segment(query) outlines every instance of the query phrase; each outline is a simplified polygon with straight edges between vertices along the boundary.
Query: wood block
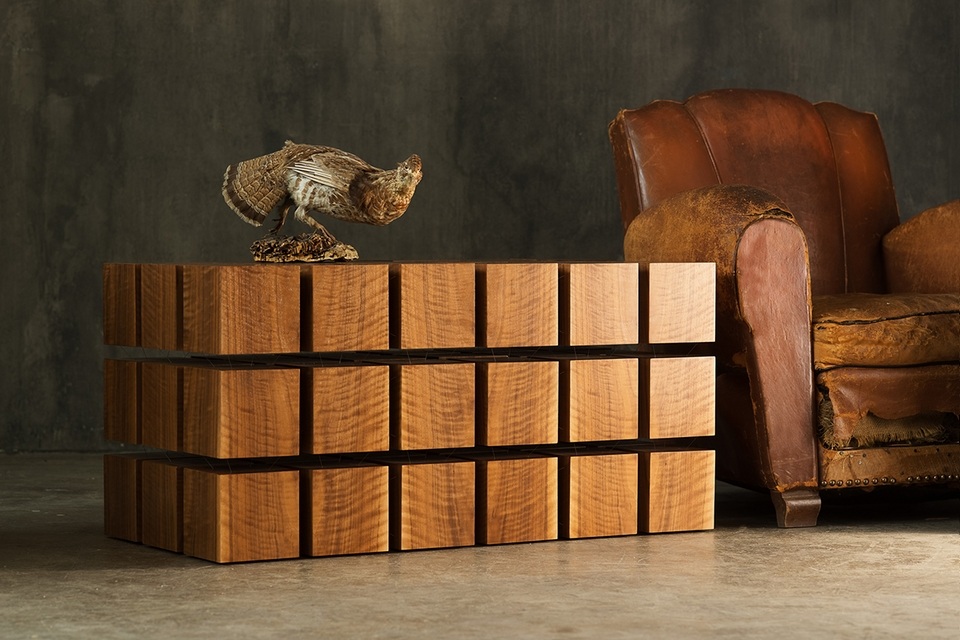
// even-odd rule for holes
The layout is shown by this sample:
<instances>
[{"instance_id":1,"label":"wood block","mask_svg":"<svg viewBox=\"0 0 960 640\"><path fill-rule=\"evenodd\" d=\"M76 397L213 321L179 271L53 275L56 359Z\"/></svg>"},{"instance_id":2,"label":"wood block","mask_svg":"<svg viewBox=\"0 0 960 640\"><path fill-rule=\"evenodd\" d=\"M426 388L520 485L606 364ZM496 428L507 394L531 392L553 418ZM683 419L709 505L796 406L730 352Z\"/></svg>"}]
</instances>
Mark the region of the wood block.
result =
<instances>
[{"instance_id":1,"label":"wood block","mask_svg":"<svg viewBox=\"0 0 960 640\"><path fill-rule=\"evenodd\" d=\"M103 338L105 344L123 346L139 346L139 309L138 288L139 272L137 264L124 264L108 263L103 265L102 277L103 285Z\"/></svg>"},{"instance_id":2,"label":"wood block","mask_svg":"<svg viewBox=\"0 0 960 640\"><path fill-rule=\"evenodd\" d=\"M257 468L242 468L241 462L211 468L183 468L183 552L188 555L220 563L291 558L300 556L299 509L300 472L294 470L264 470Z\"/></svg>"},{"instance_id":3,"label":"wood block","mask_svg":"<svg viewBox=\"0 0 960 640\"><path fill-rule=\"evenodd\" d=\"M560 439L566 442L582 442L638 438L639 429L639 366L637 358L607 358L598 359L566 360L561 362L561 384Z\"/></svg>"},{"instance_id":4,"label":"wood block","mask_svg":"<svg viewBox=\"0 0 960 640\"><path fill-rule=\"evenodd\" d=\"M715 263L650 263L648 273L643 276L648 282L648 328L647 341L651 344L715 342L716 268Z\"/></svg>"},{"instance_id":5,"label":"wood block","mask_svg":"<svg viewBox=\"0 0 960 640\"><path fill-rule=\"evenodd\" d=\"M305 452L318 454L383 451L389 449L390 439L390 368L386 366L368 366L358 365L306 368L301 371L305 381L304 388L310 391L305 395L302 410L311 420L305 433L310 440L302 445Z\"/></svg>"},{"instance_id":6,"label":"wood block","mask_svg":"<svg viewBox=\"0 0 960 640\"><path fill-rule=\"evenodd\" d=\"M610 345L637 344L639 333L639 266L635 263L571 263L560 265L560 298L561 318L560 337L562 345Z\"/></svg>"},{"instance_id":7,"label":"wood block","mask_svg":"<svg viewBox=\"0 0 960 640\"><path fill-rule=\"evenodd\" d=\"M182 268L173 264L141 264L140 269L140 300L141 332L140 345L146 348L169 350L180 350L182 346Z\"/></svg>"},{"instance_id":8,"label":"wood block","mask_svg":"<svg viewBox=\"0 0 960 640\"><path fill-rule=\"evenodd\" d=\"M140 431L139 363L132 360L124 360L104 359L104 437L108 440L138 445L141 441Z\"/></svg>"},{"instance_id":9,"label":"wood block","mask_svg":"<svg viewBox=\"0 0 960 640\"><path fill-rule=\"evenodd\" d=\"M144 445L172 451L181 451L182 445L182 368L175 364L159 361L145 361L140 364L141 370L140 381L141 385L140 394L142 410L141 419L141 440Z\"/></svg>"},{"instance_id":10,"label":"wood block","mask_svg":"<svg viewBox=\"0 0 960 640\"><path fill-rule=\"evenodd\" d=\"M715 435L715 359L711 356L698 357L673 357L642 359L643 385L645 392L645 410L641 428L641 437L652 439L709 436Z\"/></svg>"},{"instance_id":11,"label":"wood block","mask_svg":"<svg viewBox=\"0 0 960 640\"><path fill-rule=\"evenodd\" d=\"M140 457L136 454L106 454L103 458L104 500L104 531L107 536L135 542L139 542L141 538L140 523L140 472L139 463Z\"/></svg>"},{"instance_id":12,"label":"wood block","mask_svg":"<svg viewBox=\"0 0 960 640\"><path fill-rule=\"evenodd\" d=\"M296 369L263 368L226 369L209 367L185 366L183 373L183 451L218 458L264 457L297 455L300 451L300 371Z\"/></svg>"},{"instance_id":13,"label":"wood block","mask_svg":"<svg viewBox=\"0 0 960 640\"><path fill-rule=\"evenodd\" d=\"M391 548L395 550L405 550L470 546L475 544L475 463L471 461L391 464L391 523L390 528Z\"/></svg>"},{"instance_id":14,"label":"wood block","mask_svg":"<svg viewBox=\"0 0 960 640\"><path fill-rule=\"evenodd\" d=\"M638 455L634 453L594 453L596 454L571 455L561 454L560 459L560 536L568 539L636 534L638 530Z\"/></svg>"},{"instance_id":15,"label":"wood block","mask_svg":"<svg viewBox=\"0 0 960 640\"><path fill-rule=\"evenodd\" d=\"M557 263L495 263L477 265L477 345L492 348L534 346L557 346L559 337L558 268Z\"/></svg>"},{"instance_id":16,"label":"wood block","mask_svg":"<svg viewBox=\"0 0 960 640\"><path fill-rule=\"evenodd\" d=\"M475 265L471 263L449 263L399 263L391 265L391 347L403 349L463 348L476 346L475 325Z\"/></svg>"},{"instance_id":17,"label":"wood block","mask_svg":"<svg viewBox=\"0 0 960 640\"><path fill-rule=\"evenodd\" d=\"M300 349L300 271L297 265L253 265L184 265L183 272L183 347L187 352L216 354L297 353Z\"/></svg>"},{"instance_id":18,"label":"wood block","mask_svg":"<svg viewBox=\"0 0 960 640\"><path fill-rule=\"evenodd\" d=\"M392 374L391 403L391 448L404 450L473 447L475 442L475 363L394 365Z\"/></svg>"},{"instance_id":19,"label":"wood block","mask_svg":"<svg viewBox=\"0 0 960 640\"><path fill-rule=\"evenodd\" d=\"M558 459L553 457L531 455L508 459L498 459L494 456L479 456L475 458L477 466L477 544L495 544L555 540L558 536Z\"/></svg>"},{"instance_id":20,"label":"wood block","mask_svg":"<svg viewBox=\"0 0 960 640\"><path fill-rule=\"evenodd\" d=\"M183 550L182 505L182 467L167 459L144 460L141 465L141 540L143 544L179 553Z\"/></svg>"},{"instance_id":21,"label":"wood block","mask_svg":"<svg viewBox=\"0 0 960 640\"><path fill-rule=\"evenodd\" d=\"M715 453L708 450L688 450L684 451L654 451L641 453L640 510L640 530L645 533L709 530L714 528L715 478Z\"/></svg>"},{"instance_id":22,"label":"wood block","mask_svg":"<svg viewBox=\"0 0 960 640\"><path fill-rule=\"evenodd\" d=\"M555 361L499 361L477 363L477 437L479 444L489 446L500 446L554 443L558 442L559 416L559 380L560 364Z\"/></svg>"},{"instance_id":23,"label":"wood block","mask_svg":"<svg viewBox=\"0 0 960 640\"><path fill-rule=\"evenodd\" d=\"M302 330L303 350L313 352L384 350L389 348L389 264L346 264L336 263L308 265L303 267L305 291L308 295L303 300L304 322Z\"/></svg>"},{"instance_id":24,"label":"wood block","mask_svg":"<svg viewBox=\"0 0 960 640\"><path fill-rule=\"evenodd\" d=\"M302 541L303 554L309 556L323 556L383 552L389 550L389 467L381 465L356 463L348 466L344 462L332 467L303 469L304 510L302 521L304 526Z\"/></svg>"}]
</instances>

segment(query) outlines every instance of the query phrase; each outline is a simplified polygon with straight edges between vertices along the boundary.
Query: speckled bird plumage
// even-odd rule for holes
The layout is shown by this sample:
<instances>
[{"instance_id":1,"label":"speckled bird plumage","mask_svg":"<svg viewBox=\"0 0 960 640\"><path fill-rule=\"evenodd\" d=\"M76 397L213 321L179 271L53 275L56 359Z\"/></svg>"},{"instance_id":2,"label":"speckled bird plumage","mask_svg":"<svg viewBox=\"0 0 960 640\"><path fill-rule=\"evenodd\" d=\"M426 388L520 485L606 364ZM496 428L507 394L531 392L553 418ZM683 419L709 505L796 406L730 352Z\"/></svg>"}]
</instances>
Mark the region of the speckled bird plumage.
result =
<instances>
[{"instance_id":1,"label":"speckled bird plumage","mask_svg":"<svg viewBox=\"0 0 960 640\"><path fill-rule=\"evenodd\" d=\"M279 206L279 216L273 234L282 227L291 208L295 205L295 217L324 234L330 234L311 214L316 211L342 220L377 225L386 225L401 216L406 210L422 177L421 159L414 154L391 170L383 170L372 166L355 155L330 147L300 144L288 140L282 149L270 154L228 166L225 173L222 191L224 200L240 218L258 227Z\"/></svg>"}]
</instances>

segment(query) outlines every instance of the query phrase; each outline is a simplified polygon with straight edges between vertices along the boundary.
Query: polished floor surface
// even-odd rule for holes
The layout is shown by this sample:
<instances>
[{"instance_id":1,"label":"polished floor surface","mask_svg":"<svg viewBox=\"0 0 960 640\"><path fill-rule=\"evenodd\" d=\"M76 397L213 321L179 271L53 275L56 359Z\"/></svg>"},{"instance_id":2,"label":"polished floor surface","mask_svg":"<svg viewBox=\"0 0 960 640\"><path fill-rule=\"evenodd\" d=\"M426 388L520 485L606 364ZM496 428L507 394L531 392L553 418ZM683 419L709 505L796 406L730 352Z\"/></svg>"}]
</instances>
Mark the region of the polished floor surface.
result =
<instances>
[{"instance_id":1,"label":"polished floor surface","mask_svg":"<svg viewBox=\"0 0 960 640\"><path fill-rule=\"evenodd\" d=\"M407 637L492 638L536 637L555 638L960 638L960 498L922 502L896 495L893 499L825 504L818 528L798 530L777 530L767 497L722 485L717 494L717 529L709 532L572 541L220 566L102 536L101 459L99 455L0 455L0 638L139 638L264 637L398 638Z\"/></svg>"}]
</instances>

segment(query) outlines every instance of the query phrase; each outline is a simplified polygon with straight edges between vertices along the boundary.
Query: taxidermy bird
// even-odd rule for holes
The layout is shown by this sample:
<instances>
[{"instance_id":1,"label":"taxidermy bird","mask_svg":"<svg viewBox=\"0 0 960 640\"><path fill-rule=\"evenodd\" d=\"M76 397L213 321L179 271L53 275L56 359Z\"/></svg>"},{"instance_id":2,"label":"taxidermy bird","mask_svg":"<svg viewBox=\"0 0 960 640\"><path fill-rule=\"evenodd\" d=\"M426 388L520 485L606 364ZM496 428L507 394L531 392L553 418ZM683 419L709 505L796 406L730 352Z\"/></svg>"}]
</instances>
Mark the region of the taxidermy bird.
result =
<instances>
[{"instance_id":1,"label":"taxidermy bird","mask_svg":"<svg viewBox=\"0 0 960 640\"><path fill-rule=\"evenodd\" d=\"M291 208L295 207L294 217L309 225L332 243L336 242L332 235L313 217L312 213L322 213L338 219L381 226L392 222L405 212L422 177L422 165L419 156L412 155L392 170L380 170L354 155L331 147L302 144L286 141L283 148L270 154L228 166L225 173L222 191L226 203L246 222L258 227L279 206L278 218L270 234L276 234L284 224Z\"/></svg>"}]
</instances>

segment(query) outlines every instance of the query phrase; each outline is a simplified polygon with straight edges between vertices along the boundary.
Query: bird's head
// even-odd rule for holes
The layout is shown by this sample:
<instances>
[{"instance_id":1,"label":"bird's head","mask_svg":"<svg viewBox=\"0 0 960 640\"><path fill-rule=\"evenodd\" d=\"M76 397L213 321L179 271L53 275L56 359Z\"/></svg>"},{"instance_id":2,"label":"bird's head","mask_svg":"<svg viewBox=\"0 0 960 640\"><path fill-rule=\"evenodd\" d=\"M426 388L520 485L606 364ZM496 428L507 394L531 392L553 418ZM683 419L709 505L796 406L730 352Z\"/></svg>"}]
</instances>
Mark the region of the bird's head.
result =
<instances>
[{"instance_id":1,"label":"bird's head","mask_svg":"<svg viewBox=\"0 0 960 640\"><path fill-rule=\"evenodd\" d=\"M414 154L398 164L397 169L398 176L402 182L414 186L418 184L422 178L422 161L418 155Z\"/></svg>"}]
</instances>

